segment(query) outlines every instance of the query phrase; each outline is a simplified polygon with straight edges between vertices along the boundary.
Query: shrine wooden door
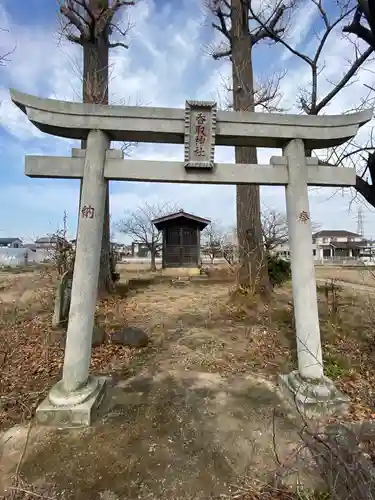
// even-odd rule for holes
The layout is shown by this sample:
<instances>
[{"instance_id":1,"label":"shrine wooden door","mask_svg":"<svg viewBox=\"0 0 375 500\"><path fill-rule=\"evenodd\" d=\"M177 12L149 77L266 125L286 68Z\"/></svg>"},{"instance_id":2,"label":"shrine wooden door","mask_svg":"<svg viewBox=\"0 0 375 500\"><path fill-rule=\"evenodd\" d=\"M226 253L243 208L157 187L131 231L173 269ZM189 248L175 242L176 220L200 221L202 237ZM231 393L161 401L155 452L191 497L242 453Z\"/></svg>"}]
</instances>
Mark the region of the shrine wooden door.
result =
<instances>
[{"instance_id":1,"label":"shrine wooden door","mask_svg":"<svg viewBox=\"0 0 375 500\"><path fill-rule=\"evenodd\" d=\"M194 227L170 227L165 230L165 239L163 251L164 256L163 259L163 267L193 267L198 265L199 248L198 247L198 230Z\"/></svg>"}]
</instances>

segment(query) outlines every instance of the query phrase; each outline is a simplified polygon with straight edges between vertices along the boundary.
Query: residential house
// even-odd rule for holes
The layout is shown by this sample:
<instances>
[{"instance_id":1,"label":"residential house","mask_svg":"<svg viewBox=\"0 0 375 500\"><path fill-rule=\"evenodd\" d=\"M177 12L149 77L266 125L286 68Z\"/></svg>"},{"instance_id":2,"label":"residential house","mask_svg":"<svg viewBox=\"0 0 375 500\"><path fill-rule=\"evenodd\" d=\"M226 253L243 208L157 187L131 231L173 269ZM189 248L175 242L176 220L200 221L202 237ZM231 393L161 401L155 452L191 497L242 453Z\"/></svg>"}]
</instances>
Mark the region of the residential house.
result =
<instances>
[{"instance_id":1,"label":"residential house","mask_svg":"<svg viewBox=\"0 0 375 500\"><path fill-rule=\"evenodd\" d=\"M361 248L361 252L360 256L361 260L366 261L375 261L375 241L368 240L365 245Z\"/></svg>"},{"instance_id":2,"label":"residential house","mask_svg":"<svg viewBox=\"0 0 375 500\"><path fill-rule=\"evenodd\" d=\"M368 246L368 241L359 234L344 230L323 230L313 234L313 243L316 247L313 251L314 255L319 259L336 258L359 258L363 253L364 248Z\"/></svg>"},{"instance_id":3,"label":"residential house","mask_svg":"<svg viewBox=\"0 0 375 500\"><path fill-rule=\"evenodd\" d=\"M22 246L25 248L32 251L36 251L37 248L36 247L35 243L26 243Z\"/></svg>"},{"instance_id":4,"label":"residential house","mask_svg":"<svg viewBox=\"0 0 375 500\"><path fill-rule=\"evenodd\" d=\"M142 258L146 258L150 256L150 251L147 245L144 243L136 241L133 241L131 245L131 256L134 257Z\"/></svg>"},{"instance_id":5,"label":"residential house","mask_svg":"<svg viewBox=\"0 0 375 500\"><path fill-rule=\"evenodd\" d=\"M289 259L290 257L290 253L289 244L288 242L284 242L277 245L275 247L272 251L271 253L273 253L280 257L284 258L285 259Z\"/></svg>"},{"instance_id":6,"label":"residential house","mask_svg":"<svg viewBox=\"0 0 375 500\"><path fill-rule=\"evenodd\" d=\"M48 235L40 238L35 241L35 248L38 249L52 250L52 249L56 248L57 245L63 245L68 247L72 245L69 241L64 238L58 235Z\"/></svg>"},{"instance_id":7,"label":"residential house","mask_svg":"<svg viewBox=\"0 0 375 500\"><path fill-rule=\"evenodd\" d=\"M132 249L130 245L123 244L115 242L110 242L110 250L116 254L116 259L119 261L123 260L127 257L132 255ZM70 242L74 250L76 249L76 245L77 241L76 239L71 239Z\"/></svg>"},{"instance_id":8,"label":"residential house","mask_svg":"<svg viewBox=\"0 0 375 500\"><path fill-rule=\"evenodd\" d=\"M130 245L122 244L114 242L111 242L111 251L114 252L118 261L124 260L127 256L128 257L132 255L132 250Z\"/></svg>"},{"instance_id":9,"label":"residential house","mask_svg":"<svg viewBox=\"0 0 375 500\"><path fill-rule=\"evenodd\" d=\"M22 240L16 237L10 237L8 238L0 238L0 247L5 248L20 248L24 245L22 245Z\"/></svg>"},{"instance_id":10,"label":"residential house","mask_svg":"<svg viewBox=\"0 0 375 500\"><path fill-rule=\"evenodd\" d=\"M375 255L375 245L356 233L344 230L322 230L312 235L312 252L316 260L331 259L341 260L350 259L356 259L368 257ZM290 258L289 242L286 242L275 247L274 252L281 257L286 258Z\"/></svg>"}]
</instances>

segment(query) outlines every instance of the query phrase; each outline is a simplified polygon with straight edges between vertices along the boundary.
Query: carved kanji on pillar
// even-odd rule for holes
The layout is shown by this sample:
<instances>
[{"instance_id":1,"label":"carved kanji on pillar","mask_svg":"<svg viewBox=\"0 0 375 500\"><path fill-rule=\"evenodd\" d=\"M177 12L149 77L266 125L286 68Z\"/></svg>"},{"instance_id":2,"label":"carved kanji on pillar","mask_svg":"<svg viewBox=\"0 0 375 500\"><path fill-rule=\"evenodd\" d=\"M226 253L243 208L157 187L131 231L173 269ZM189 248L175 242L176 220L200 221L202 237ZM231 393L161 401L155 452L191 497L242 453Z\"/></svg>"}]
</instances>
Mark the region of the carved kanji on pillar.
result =
<instances>
[{"instance_id":1,"label":"carved kanji on pillar","mask_svg":"<svg viewBox=\"0 0 375 500\"><path fill-rule=\"evenodd\" d=\"M95 209L90 205L85 205L81 210L81 214L82 218L89 219L93 219L95 214Z\"/></svg>"},{"instance_id":2,"label":"carved kanji on pillar","mask_svg":"<svg viewBox=\"0 0 375 500\"><path fill-rule=\"evenodd\" d=\"M300 222L307 223L308 219L309 221L309 216L307 211L301 211L301 213L299 215L298 219Z\"/></svg>"}]
</instances>

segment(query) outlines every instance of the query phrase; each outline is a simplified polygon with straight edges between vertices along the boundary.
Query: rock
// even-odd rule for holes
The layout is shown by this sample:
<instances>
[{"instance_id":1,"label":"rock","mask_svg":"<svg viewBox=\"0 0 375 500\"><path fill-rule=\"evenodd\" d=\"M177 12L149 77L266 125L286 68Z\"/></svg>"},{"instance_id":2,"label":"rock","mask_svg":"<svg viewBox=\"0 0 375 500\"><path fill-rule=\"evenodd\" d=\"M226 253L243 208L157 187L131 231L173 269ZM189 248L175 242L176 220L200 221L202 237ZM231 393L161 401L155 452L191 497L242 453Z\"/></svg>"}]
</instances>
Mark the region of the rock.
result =
<instances>
[{"instance_id":1,"label":"rock","mask_svg":"<svg viewBox=\"0 0 375 500\"><path fill-rule=\"evenodd\" d=\"M106 336L105 331L103 328L96 326L94 326L92 338L92 345L93 347L97 347L103 344L105 341Z\"/></svg>"},{"instance_id":2,"label":"rock","mask_svg":"<svg viewBox=\"0 0 375 500\"><path fill-rule=\"evenodd\" d=\"M129 346L134 347L144 347L149 343L149 338L147 334L142 330L136 327L127 327L122 330L114 333L113 332L111 339L113 344L120 344Z\"/></svg>"}]
</instances>

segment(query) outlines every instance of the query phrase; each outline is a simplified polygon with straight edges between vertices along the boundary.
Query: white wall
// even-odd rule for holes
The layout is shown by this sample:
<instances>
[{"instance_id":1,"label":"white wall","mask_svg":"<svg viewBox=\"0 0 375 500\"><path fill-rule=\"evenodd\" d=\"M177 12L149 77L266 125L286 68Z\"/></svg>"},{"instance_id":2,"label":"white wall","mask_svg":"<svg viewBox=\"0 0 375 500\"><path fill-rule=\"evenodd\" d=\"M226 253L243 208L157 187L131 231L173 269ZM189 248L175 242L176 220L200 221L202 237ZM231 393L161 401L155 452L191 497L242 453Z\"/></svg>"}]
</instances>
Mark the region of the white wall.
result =
<instances>
[{"instance_id":1,"label":"white wall","mask_svg":"<svg viewBox=\"0 0 375 500\"><path fill-rule=\"evenodd\" d=\"M0 266L11 266L9 267L25 266L29 264L35 264L50 260L50 254L47 250L39 249L35 251L25 248L4 248L0 247Z\"/></svg>"},{"instance_id":2,"label":"white wall","mask_svg":"<svg viewBox=\"0 0 375 500\"><path fill-rule=\"evenodd\" d=\"M8 248L0 247L0 266L9 266L13 267L22 266L26 265L27 259L27 249L21 248Z\"/></svg>"},{"instance_id":3,"label":"white wall","mask_svg":"<svg viewBox=\"0 0 375 500\"><path fill-rule=\"evenodd\" d=\"M28 263L41 263L45 261L51 261L51 253L49 250L43 249L37 249L36 251L32 251L28 249Z\"/></svg>"}]
</instances>

